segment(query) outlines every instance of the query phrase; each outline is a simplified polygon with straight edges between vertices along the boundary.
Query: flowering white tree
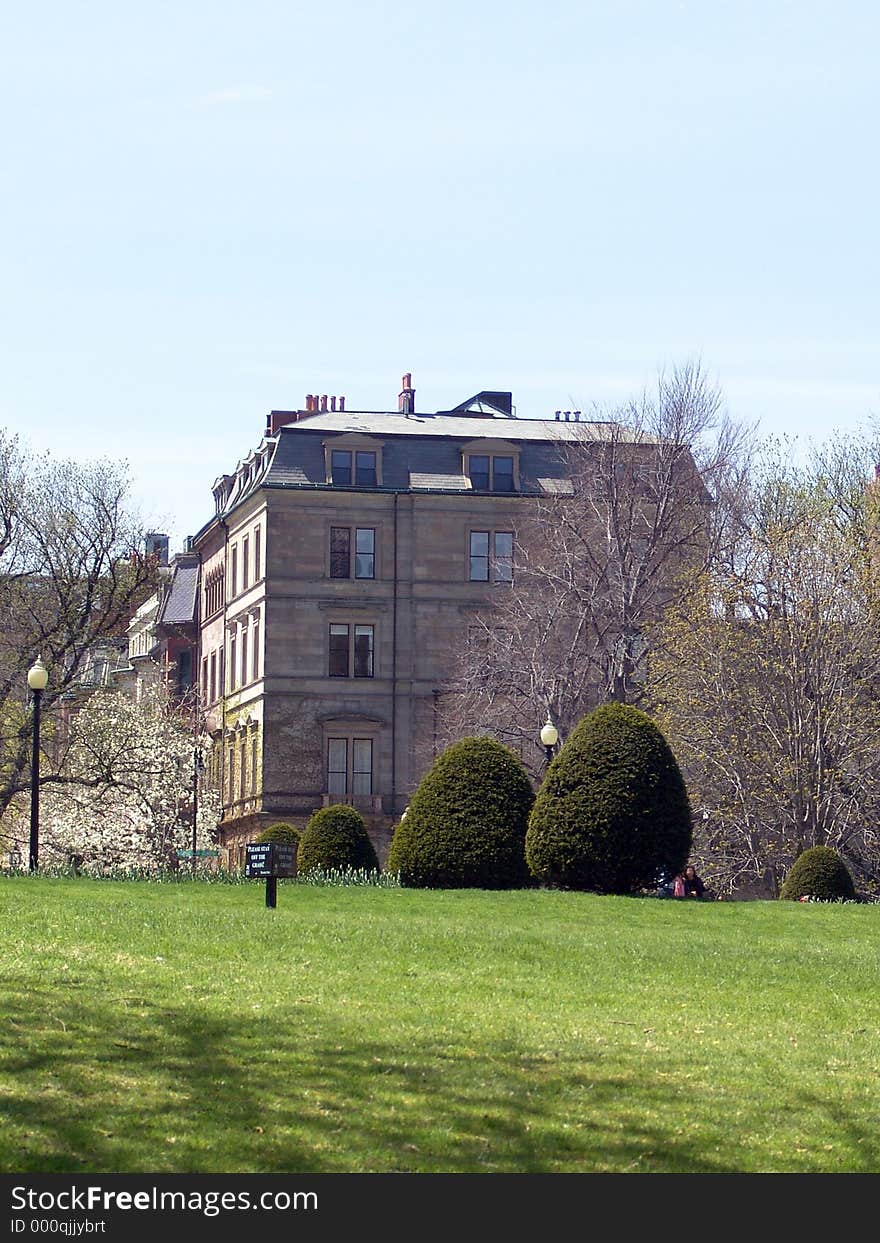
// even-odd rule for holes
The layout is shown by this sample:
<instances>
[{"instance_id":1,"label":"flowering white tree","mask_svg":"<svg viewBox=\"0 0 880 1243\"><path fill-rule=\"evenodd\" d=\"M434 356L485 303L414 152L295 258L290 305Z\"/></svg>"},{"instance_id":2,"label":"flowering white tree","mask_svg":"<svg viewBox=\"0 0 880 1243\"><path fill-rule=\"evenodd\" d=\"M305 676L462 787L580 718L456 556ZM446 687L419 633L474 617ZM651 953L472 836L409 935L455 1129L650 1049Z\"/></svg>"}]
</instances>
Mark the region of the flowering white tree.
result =
<instances>
[{"instance_id":1,"label":"flowering white tree","mask_svg":"<svg viewBox=\"0 0 880 1243\"><path fill-rule=\"evenodd\" d=\"M26 672L39 655L49 670L49 682L41 698L45 724L44 743L50 741L53 710L78 681L84 655L98 642L123 632L133 612L153 590L157 574L155 559L143 555L144 533L131 505L126 467L105 461L79 463L32 455L0 428L0 813L29 791L33 706L27 692ZM48 773L52 758L45 754Z\"/></svg>"},{"instance_id":2,"label":"flowering white tree","mask_svg":"<svg viewBox=\"0 0 880 1243\"><path fill-rule=\"evenodd\" d=\"M41 845L45 862L75 862L88 869L109 870L133 868L149 870L176 867L180 852L192 850L194 802L196 806L196 849L211 848L220 814L219 795L196 770L197 748L207 741L194 738L188 721L175 712L160 691L144 697L136 704L117 692L97 692L74 718L69 745L57 776L49 778L43 788L41 811ZM196 780L199 793L194 801Z\"/></svg>"}]
</instances>

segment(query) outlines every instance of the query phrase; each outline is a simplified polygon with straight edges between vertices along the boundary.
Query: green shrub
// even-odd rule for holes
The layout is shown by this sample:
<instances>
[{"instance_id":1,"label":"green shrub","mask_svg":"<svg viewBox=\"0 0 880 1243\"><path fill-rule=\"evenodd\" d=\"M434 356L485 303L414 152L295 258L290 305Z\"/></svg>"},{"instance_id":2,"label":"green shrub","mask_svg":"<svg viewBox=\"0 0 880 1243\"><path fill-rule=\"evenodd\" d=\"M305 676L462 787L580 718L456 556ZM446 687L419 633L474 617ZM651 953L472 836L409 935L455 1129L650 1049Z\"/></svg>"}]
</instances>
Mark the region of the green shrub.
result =
<instances>
[{"instance_id":1,"label":"green shrub","mask_svg":"<svg viewBox=\"0 0 880 1243\"><path fill-rule=\"evenodd\" d=\"M804 896L825 900L855 899L855 890L853 880L840 855L834 850L825 846L815 846L804 851L794 862L786 876L780 892L780 900L797 900Z\"/></svg>"},{"instance_id":2,"label":"green shrub","mask_svg":"<svg viewBox=\"0 0 880 1243\"><path fill-rule=\"evenodd\" d=\"M532 875L548 885L605 893L626 894L654 886L662 870L674 875L686 865L693 833L686 787L674 756L659 728L646 714L630 706L614 703L603 705L581 720L552 762L534 804L526 838L526 856Z\"/></svg>"},{"instance_id":3,"label":"green shrub","mask_svg":"<svg viewBox=\"0 0 880 1243\"><path fill-rule=\"evenodd\" d=\"M489 737L471 737L454 744L437 758L415 791L405 815L395 830L387 865L388 871L398 874L401 884L409 887L502 889L523 886L528 880L524 851L526 825L534 794L524 767L514 752Z\"/></svg>"},{"instance_id":4,"label":"green shrub","mask_svg":"<svg viewBox=\"0 0 880 1243\"><path fill-rule=\"evenodd\" d=\"M379 867L377 857L362 816L355 808L344 804L336 804L319 810L312 815L300 839L297 857L298 872L303 873L319 870L323 871L352 869L366 871L377 871Z\"/></svg>"},{"instance_id":5,"label":"green shrub","mask_svg":"<svg viewBox=\"0 0 880 1243\"><path fill-rule=\"evenodd\" d=\"M269 826L259 834L255 840L256 844L274 843L298 846L301 835L297 828L286 823L280 822Z\"/></svg>"}]
</instances>

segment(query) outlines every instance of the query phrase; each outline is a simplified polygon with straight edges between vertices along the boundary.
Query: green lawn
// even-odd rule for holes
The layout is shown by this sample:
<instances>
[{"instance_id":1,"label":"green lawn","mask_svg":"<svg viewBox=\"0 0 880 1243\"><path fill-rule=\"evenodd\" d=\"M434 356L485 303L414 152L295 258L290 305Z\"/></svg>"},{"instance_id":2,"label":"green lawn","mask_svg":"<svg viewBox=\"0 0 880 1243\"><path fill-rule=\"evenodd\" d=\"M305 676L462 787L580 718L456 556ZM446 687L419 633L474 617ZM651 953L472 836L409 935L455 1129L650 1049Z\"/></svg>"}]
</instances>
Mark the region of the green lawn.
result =
<instances>
[{"instance_id":1,"label":"green lawn","mask_svg":"<svg viewBox=\"0 0 880 1243\"><path fill-rule=\"evenodd\" d=\"M277 910L265 910L262 886L163 885L20 877L0 880L3 959L0 1017L0 1168L3 1172L728 1171L880 1171L877 1068L880 1063L880 906L773 903L679 903L535 891L500 894L280 885Z\"/></svg>"}]
</instances>

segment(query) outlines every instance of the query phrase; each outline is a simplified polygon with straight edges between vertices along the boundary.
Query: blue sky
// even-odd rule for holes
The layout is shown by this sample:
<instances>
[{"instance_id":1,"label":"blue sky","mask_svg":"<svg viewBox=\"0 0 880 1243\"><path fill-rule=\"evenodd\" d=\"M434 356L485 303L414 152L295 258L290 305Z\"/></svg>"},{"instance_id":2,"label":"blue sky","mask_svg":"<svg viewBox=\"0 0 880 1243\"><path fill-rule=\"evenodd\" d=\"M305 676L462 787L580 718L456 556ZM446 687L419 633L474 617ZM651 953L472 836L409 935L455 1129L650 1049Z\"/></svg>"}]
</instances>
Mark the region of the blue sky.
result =
<instances>
[{"instance_id":1,"label":"blue sky","mask_svg":"<svg viewBox=\"0 0 880 1243\"><path fill-rule=\"evenodd\" d=\"M813 438L866 425L880 410L877 117L880 7L870 2L632 0L420 2L233 0L83 4L8 5L0 33L5 190L0 203L0 424L63 456L128 458L141 511L178 545L212 514L211 482L259 442L269 409L300 407L307 392L345 394L351 408L394 408L402 372L412 371L421 409L446 408L482 388L511 389L521 417L620 401L653 381L658 368L697 354L725 390L730 410L769 431Z\"/></svg>"}]
</instances>

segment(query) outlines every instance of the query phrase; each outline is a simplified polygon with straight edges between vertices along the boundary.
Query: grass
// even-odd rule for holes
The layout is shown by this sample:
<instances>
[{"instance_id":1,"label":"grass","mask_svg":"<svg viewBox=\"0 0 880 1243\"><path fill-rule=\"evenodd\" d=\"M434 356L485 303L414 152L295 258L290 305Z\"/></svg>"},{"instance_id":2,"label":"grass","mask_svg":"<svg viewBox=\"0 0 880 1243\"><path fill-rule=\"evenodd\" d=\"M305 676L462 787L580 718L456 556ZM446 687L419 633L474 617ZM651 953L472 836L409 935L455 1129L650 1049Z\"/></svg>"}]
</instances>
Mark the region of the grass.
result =
<instances>
[{"instance_id":1,"label":"grass","mask_svg":"<svg viewBox=\"0 0 880 1243\"><path fill-rule=\"evenodd\" d=\"M876 1068L880 1062L879 907L778 903L678 903L547 892L435 892L280 885L277 910L265 910L262 886L156 885L22 876L0 880L3 960L0 1018L0 1169L4 1172L235 1172L880 1171Z\"/></svg>"}]
</instances>

